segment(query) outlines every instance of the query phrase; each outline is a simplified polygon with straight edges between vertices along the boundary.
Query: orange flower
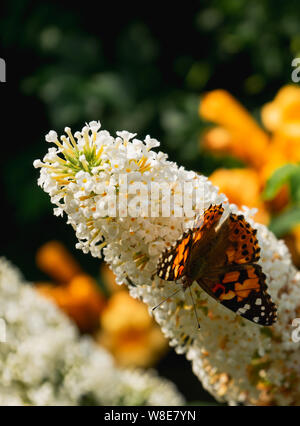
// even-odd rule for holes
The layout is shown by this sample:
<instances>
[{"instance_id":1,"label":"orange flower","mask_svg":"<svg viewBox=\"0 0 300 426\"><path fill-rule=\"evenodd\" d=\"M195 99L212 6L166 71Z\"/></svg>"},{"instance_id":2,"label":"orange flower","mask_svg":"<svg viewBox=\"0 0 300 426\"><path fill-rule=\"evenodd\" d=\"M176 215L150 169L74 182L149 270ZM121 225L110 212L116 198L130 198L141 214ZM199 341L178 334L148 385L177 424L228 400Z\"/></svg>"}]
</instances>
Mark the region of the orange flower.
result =
<instances>
[{"instance_id":1,"label":"orange flower","mask_svg":"<svg viewBox=\"0 0 300 426\"><path fill-rule=\"evenodd\" d=\"M289 137L295 137L300 138L300 87L291 85L287 85L280 90L273 101L265 105L262 109L262 120L265 126L269 131L274 132L278 131L282 134Z\"/></svg>"},{"instance_id":2,"label":"orange flower","mask_svg":"<svg viewBox=\"0 0 300 426\"><path fill-rule=\"evenodd\" d=\"M262 107L262 120L266 128L274 134L269 135L260 128L250 115L230 94L223 90L216 90L207 94L202 101L199 108L200 115L209 120L219 125L205 132L201 139L205 147L217 153L229 153L244 161L252 170L252 177L248 173L246 182L246 175L239 174L236 182L244 182L248 197L244 194L239 194L239 187L240 183L228 182L232 175L224 174L213 176L215 183L238 205L244 204L258 208L262 211L256 216L256 220L264 223L268 222L268 208L272 211L279 211L288 204L289 194L287 188L283 188L272 202L264 203L259 199L266 182L276 169L286 163L300 161L300 88L295 86L285 86L278 93L274 100ZM251 192L257 193L258 188L259 193L251 204ZM258 180L254 177L253 172L257 173Z\"/></svg>"},{"instance_id":3,"label":"orange flower","mask_svg":"<svg viewBox=\"0 0 300 426\"><path fill-rule=\"evenodd\" d=\"M297 225L293 230L293 234L295 238L296 242L296 248L298 253L300 254L300 225Z\"/></svg>"},{"instance_id":4,"label":"orange flower","mask_svg":"<svg viewBox=\"0 0 300 426\"><path fill-rule=\"evenodd\" d=\"M275 142L270 146L270 148L268 152L268 159L258 172L261 180L262 182L266 182L269 178L274 172L275 170L288 162L288 160L284 152L278 145L277 147ZM274 142L274 138L273 141Z\"/></svg>"},{"instance_id":5,"label":"orange flower","mask_svg":"<svg viewBox=\"0 0 300 426\"><path fill-rule=\"evenodd\" d=\"M58 241L50 241L42 246L38 251L36 257L36 262L38 267L44 272L54 279L54 281L64 283L68 283L72 278L78 274L82 273L81 268L63 245Z\"/></svg>"},{"instance_id":6,"label":"orange flower","mask_svg":"<svg viewBox=\"0 0 300 426\"><path fill-rule=\"evenodd\" d=\"M99 327L99 317L105 306L105 300L97 284L93 278L84 274L75 276L66 286L55 286L41 283L37 285L37 287L40 293L54 301L69 317L73 319L82 332L90 332Z\"/></svg>"},{"instance_id":7,"label":"orange flower","mask_svg":"<svg viewBox=\"0 0 300 426\"><path fill-rule=\"evenodd\" d=\"M268 156L268 160L262 170L262 178L267 179L277 168L286 163L291 162L300 162L300 88L292 85L287 85L282 88L272 102L266 104L262 109L262 120L266 128L273 133L271 149Z\"/></svg>"},{"instance_id":8,"label":"orange flower","mask_svg":"<svg viewBox=\"0 0 300 426\"><path fill-rule=\"evenodd\" d=\"M265 159L266 150L269 144L269 140L268 136L259 126L243 106L233 97L227 92L223 90L215 90L205 95L200 104L199 113L202 117L221 126L222 127L208 131L204 136L204 143L207 148L220 150L228 152L234 155L253 166L259 168L264 163Z\"/></svg>"},{"instance_id":9,"label":"orange flower","mask_svg":"<svg viewBox=\"0 0 300 426\"><path fill-rule=\"evenodd\" d=\"M199 112L202 117L221 126L208 130L203 137L204 146L216 152L229 153L241 159L259 171L264 183L277 167L288 162L300 162L300 87L287 85L280 90L274 100L263 107L261 113L264 126L271 132L273 136L268 136L258 125L250 115L230 94L223 90L216 90L207 94L200 103Z\"/></svg>"},{"instance_id":10,"label":"orange flower","mask_svg":"<svg viewBox=\"0 0 300 426\"><path fill-rule=\"evenodd\" d=\"M227 153L234 154L236 149L238 149L239 144L233 142L233 137L229 130L218 126L205 131L200 141L204 143L204 147L212 151L217 154L225 154ZM243 154L238 154L239 156Z\"/></svg>"},{"instance_id":11,"label":"orange flower","mask_svg":"<svg viewBox=\"0 0 300 426\"><path fill-rule=\"evenodd\" d=\"M299 268L300 266L300 224L296 226L295 226L291 233L290 234L285 236L284 239L291 253L294 264Z\"/></svg>"},{"instance_id":12,"label":"orange flower","mask_svg":"<svg viewBox=\"0 0 300 426\"><path fill-rule=\"evenodd\" d=\"M295 266L299 268L300 266L300 225L299 225L293 229L291 233L284 236L283 239L288 248L292 258L292 260Z\"/></svg>"},{"instance_id":13,"label":"orange flower","mask_svg":"<svg viewBox=\"0 0 300 426\"><path fill-rule=\"evenodd\" d=\"M148 313L146 305L130 296L127 291L122 290L112 295L105 310L101 316L101 330L98 335L98 341L113 354L118 364L124 366L146 367L154 364L167 349L167 343L160 330Z\"/></svg>"},{"instance_id":14,"label":"orange flower","mask_svg":"<svg viewBox=\"0 0 300 426\"><path fill-rule=\"evenodd\" d=\"M218 186L221 192L226 194L230 202L235 204L240 207L245 206L258 208L258 211L255 216L255 220L261 223L267 224L269 221L269 215L260 197L261 190L261 186L259 178L255 170L249 169L218 169L210 177L211 182L215 185Z\"/></svg>"}]
</instances>

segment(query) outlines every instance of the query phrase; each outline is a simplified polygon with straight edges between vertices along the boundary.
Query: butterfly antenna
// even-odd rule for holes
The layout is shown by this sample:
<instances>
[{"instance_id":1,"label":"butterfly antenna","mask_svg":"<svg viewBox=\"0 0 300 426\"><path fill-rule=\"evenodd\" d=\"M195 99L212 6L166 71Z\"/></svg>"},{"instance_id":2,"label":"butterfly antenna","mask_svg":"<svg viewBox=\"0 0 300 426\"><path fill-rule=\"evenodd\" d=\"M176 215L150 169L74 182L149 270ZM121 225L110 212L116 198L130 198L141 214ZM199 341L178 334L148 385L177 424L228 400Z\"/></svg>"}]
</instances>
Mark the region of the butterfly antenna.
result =
<instances>
[{"instance_id":1,"label":"butterfly antenna","mask_svg":"<svg viewBox=\"0 0 300 426\"><path fill-rule=\"evenodd\" d=\"M195 302L192 294L191 287L191 285L189 288L190 294L193 304L195 314L197 322L198 328L199 330L200 328L200 324L199 319L197 313Z\"/></svg>"},{"instance_id":2,"label":"butterfly antenna","mask_svg":"<svg viewBox=\"0 0 300 426\"><path fill-rule=\"evenodd\" d=\"M174 292L161 301L160 303L153 308L152 307L152 311L154 311L156 309L170 298L177 294L180 290L181 292L181 288L180 288Z\"/></svg>"}]
</instances>

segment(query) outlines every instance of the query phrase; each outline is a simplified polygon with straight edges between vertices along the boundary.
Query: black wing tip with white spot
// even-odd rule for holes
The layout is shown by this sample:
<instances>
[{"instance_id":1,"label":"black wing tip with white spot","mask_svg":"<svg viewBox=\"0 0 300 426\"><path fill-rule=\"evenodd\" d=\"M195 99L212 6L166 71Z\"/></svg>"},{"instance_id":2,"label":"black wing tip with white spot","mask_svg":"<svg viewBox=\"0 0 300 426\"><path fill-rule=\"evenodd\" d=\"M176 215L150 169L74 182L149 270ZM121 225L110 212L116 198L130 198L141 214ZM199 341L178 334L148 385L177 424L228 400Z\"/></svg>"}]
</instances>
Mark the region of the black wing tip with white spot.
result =
<instances>
[{"instance_id":1,"label":"black wing tip with white spot","mask_svg":"<svg viewBox=\"0 0 300 426\"><path fill-rule=\"evenodd\" d=\"M248 320L258 325L265 326L272 326L277 320L277 309L271 298L267 293L263 292L256 295L254 293L242 304L238 307L237 305L235 312L239 315ZM224 304L226 307L226 301Z\"/></svg>"}]
</instances>

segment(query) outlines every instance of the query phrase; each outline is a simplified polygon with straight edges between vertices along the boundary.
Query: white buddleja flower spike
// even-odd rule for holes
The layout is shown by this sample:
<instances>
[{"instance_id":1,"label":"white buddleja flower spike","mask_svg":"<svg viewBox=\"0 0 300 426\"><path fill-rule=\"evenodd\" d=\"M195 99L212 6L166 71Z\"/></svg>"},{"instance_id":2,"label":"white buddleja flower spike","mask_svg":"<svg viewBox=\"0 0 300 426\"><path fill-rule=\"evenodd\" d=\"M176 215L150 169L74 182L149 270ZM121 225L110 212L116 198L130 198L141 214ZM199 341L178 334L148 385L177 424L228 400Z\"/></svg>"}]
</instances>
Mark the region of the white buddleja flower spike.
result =
<instances>
[{"instance_id":1,"label":"white buddleja flower spike","mask_svg":"<svg viewBox=\"0 0 300 426\"><path fill-rule=\"evenodd\" d=\"M51 131L46 138L57 146L49 149L42 162L37 159L34 165L41 168L39 183L50 196L57 215L65 213L78 238L77 247L97 258L102 255L116 275L118 284L124 283L128 285L132 296L140 298L152 308L159 305L153 314L178 354L183 352L192 363L193 369L205 388L218 399L229 403L293 405L300 405L300 343L292 340L292 322L300 311L300 275L293 266L286 246L265 227L254 222L251 218L254 212L246 208L241 213L204 177L168 161L166 154L152 150L160 144L148 135L143 142L127 131L117 132L116 138L100 128L100 123L93 121L73 136L69 127L59 141L55 132ZM198 331L196 317L202 327ZM176 290L188 288L188 292Z\"/></svg>"},{"instance_id":2,"label":"white buddleja flower spike","mask_svg":"<svg viewBox=\"0 0 300 426\"><path fill-rule=\"evenodd\" d=\"M89 337L80 337L76 328L69 319L58 307L38 293L32 286L25 282L17 269L4 258L0 258L0 317L7 330L5 342L0 340L0 406L15 405L51 406L64 405L102 405L106 406L121 405L182 405L184 401L174 384L158 376L155 371L121 369L116 366L112 357L106 350L98 345Z\"/></svg>"}]
</instances>

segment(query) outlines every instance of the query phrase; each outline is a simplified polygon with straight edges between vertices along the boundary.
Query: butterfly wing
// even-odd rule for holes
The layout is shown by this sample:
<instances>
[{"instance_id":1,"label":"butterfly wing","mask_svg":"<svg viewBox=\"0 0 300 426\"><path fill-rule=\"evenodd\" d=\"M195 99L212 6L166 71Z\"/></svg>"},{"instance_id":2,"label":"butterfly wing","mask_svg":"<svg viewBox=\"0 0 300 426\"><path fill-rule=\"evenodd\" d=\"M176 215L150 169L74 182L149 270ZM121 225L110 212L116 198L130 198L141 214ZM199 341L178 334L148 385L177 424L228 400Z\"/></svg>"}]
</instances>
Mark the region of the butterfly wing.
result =
<instances>
[{"instance_id":1,"label":"butterfly wing","mask_svg":"<svg viewBox=\"0 0 300 426\"><path fill-rule=\"evenodd\" d=\"M211 276L207 276L198 281L199 285L209 294L226 307L237 314L257 324L269 326L275 322L277 317L275 304L272 301L270 296L267 292L266 277L262 270L261 266L257 264L245 264L237 266L231 265L220 269L218 272L212 270Z\"/></svg>"},{"instance_id":2,"label":"butterfly wing","mask_svg":"<svg viewBox=\"0 0 300 426\"><path fill-rule=\"evenodd\" d=\"M237 215L231 213L229 218L228 237L228 243L226 249L226 264L236 264L253 263L258 261L260 257L260 249L256 235L257 230L252 228L250 224L246 221L243 215Z\"/></svg>"},{"instance_id":3,"label":"butterfly wing","mask_svg":"<svg viewBox=\"0 0 300 426\"><path fill-rule=\"evenodd\" d=\"M157 275L164 280L173 281L180 279L185 274L188 262L189 256L193 247L203 238L212 227L218 223L223 213L224 209L221 204L219 205L212 205L204 211L203 215L199 216L194 223L193 227L182 235L181 239L178 239L174 246L164 251L158 260L157 269Z\"/></svg>"},{"instance_id":4,"label":"butterfly wing","mask_svg":"<svg viewBox=\"0 0 300 426\"><path fill-rule=\"evenodd\" d=\"M222 204L217 205L210 205L210 207L205 210L203 214L198 217L195 221L192 228L193 238L193 245L194 245L203 238L204 235L212 228L217 225L224 211Z\"/></svg>"},{"instance_id":5,"label":"butterfly wing","mask_svg":"<svg viewBox=\"0 0 300 426\"><path fill-rule=\"evenodd\" d=\"M185 271L186 266L186 262L190 252L192 243L192 232L188 231L183 234L181 238L177 241L175 246L170 248L163 252L158 261L157 268L157 275L161 278L165 280L171 281L175 281L183 276Z\"/></svg>"}]
</instances>

